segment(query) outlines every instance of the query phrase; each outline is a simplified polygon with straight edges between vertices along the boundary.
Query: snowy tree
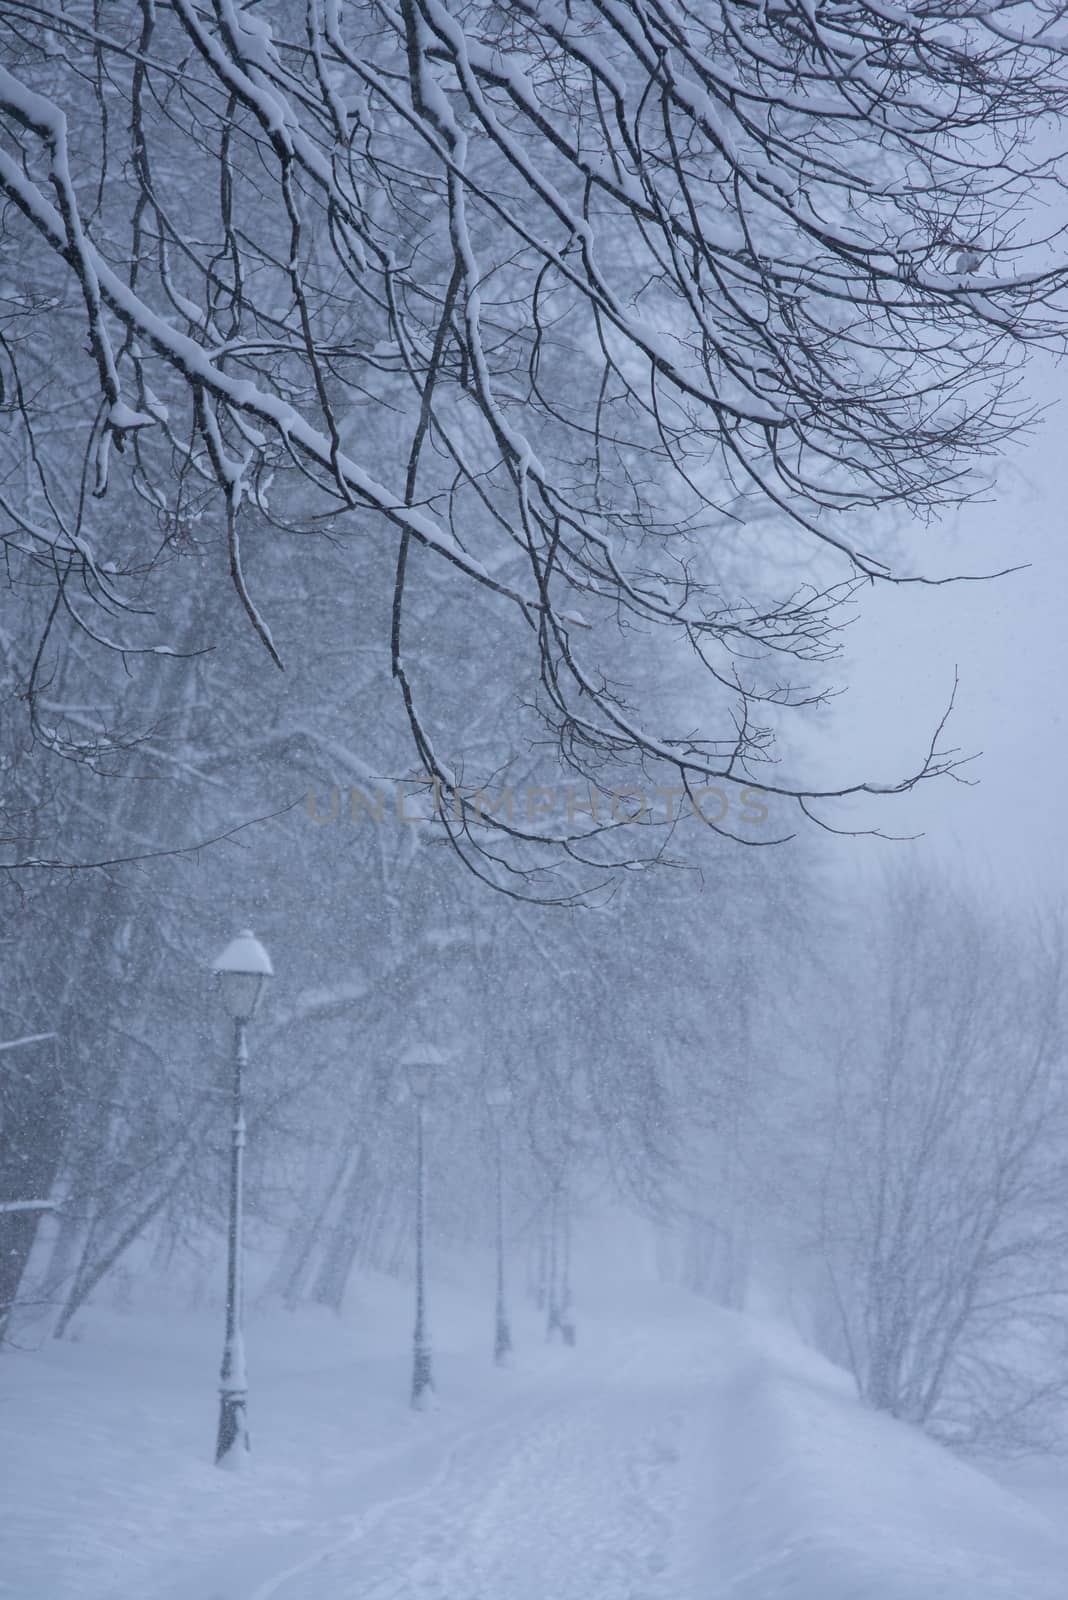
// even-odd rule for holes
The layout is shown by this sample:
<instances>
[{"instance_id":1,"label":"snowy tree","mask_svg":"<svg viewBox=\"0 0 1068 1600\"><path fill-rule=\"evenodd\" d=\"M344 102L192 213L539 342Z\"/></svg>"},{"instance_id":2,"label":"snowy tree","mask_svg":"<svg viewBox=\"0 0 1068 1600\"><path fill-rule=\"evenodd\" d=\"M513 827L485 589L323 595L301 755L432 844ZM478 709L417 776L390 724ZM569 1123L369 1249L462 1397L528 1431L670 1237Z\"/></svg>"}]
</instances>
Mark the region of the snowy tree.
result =
<instances>
[{"instance_id":1,"label":"snowy tree","mask_svg":"<svg viewBox=\"0 0 1068 1600\"><path fill-rule=\"evenodd\" d=\"M687 8L670 0L448 4L192 4L5 3L0 186L6 198L4 537L55 592L41 640L59 618L105 649L184 652L191 647L169 604L147 623L144 598L183 540L216 521L227 532L198 579L214 585L224 564L251 628L281 665L270 607L256 599L257 549L298 530L310 561L326 538L383 552L381 649L402 700L419 769L447 796L446 831L474 868L504 885L545 861L600 870L640 841L589 817L575 827L480 816L445 748L464 741L426 649L448 623L448 649L484 682L507 659L524 662L563 761L609 791L636 773L693 790L758 783L775 800L776 837L828 796L905 787L953 766L940 734L896 781L823 785L795 759L771 766L781 735L821 694L843 604L864 581L918 578L888 566L876 514L898 505L922 514L970 492L969 464L1021 424L1012 374L1028 344L1060 338L1066 270L1042 232L1043 204L1060 180L1028 142L1066 97L1054 5L810 6L793 0ZM512 760L527 723L514 711L475 781ZM108 510L123 485L154 534L130 537ZM685 661L685 693L662 689ZM482 598L498 623L484 636Z\"/></svg>"},{"instance_id":2,"label":"snowy tree","mask_svg":"<svg viewBox=\"0 0 1068 1600\"><path fill-rule=\"evenodd\" d=\"M0 1344L16 1303L22 1276L32 1251L40 1221L49 1209L62 1145L65 1119L63 1085L56 1065L53 1036L26 1035L20 1038L0 1040Z\"/></svg>"},{"instance_id":3,"label":"snowy tree","mask_svg":"<svg viewBox=\"0 0 1068 1600\"><path fill-rule=\"evenodd\" d=\"M1063 1212L1065 1161L1068 1156L1063 1041L1063 934L1059 928L1016 928L938 883L899 878L890 885L885 913L877 919L855 1014L864 1024L837 1052L838 1068L827 1122L819 1232L831 1295L827 1328L835 1353L846 1358L869 1402L958 1443L1001 1449L1047 1443L1065 1389L1065 1254L1068 1238Z\"/></svg>"}]
</instances>

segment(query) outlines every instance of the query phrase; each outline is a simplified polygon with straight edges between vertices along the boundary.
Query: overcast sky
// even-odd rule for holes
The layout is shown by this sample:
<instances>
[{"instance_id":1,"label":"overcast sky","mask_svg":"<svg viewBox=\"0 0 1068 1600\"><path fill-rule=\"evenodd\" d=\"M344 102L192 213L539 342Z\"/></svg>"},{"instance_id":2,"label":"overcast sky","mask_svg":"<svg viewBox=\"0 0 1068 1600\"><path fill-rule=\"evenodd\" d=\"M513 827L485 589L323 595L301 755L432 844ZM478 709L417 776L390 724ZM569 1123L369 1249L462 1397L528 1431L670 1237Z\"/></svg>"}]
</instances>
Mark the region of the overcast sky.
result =
<instances>
[{"instance_id":1,"label":"overcast sky","mask_svg":"<svg viewBox=\"0 0 1068 1600\"><path fill-rule=\"evenodd\" d=\"M967 870L1012 896L1062 898L1064 881L1063 831L1068 772L1064 700L1068 681L1068 549L1063 538L1068 494L1068 438L1065 431L1068 365L1044 360L1032 367L1027 386L1049 409L1030 442L1016 446L1000 465L989 503L968 506L941 528L919 529L912 545L920 569L936 574L955 570L981 572L1029 562L1027 570L994 581L935 588L882 586L865 596L863 616L850 635L849 691L835 705L835 724L855 745L858 761L868 752L868 775L888 781L921 759L924 739L943 708L959 667L960 684L948 742L977 757L963 772L976 784L968 789L945 778L877 807L888 832L926 832L922 842L902 849ZM895 847L866 840L842 852L849 865L861 867L885 859Z\"/></svg>"}]
</instances>

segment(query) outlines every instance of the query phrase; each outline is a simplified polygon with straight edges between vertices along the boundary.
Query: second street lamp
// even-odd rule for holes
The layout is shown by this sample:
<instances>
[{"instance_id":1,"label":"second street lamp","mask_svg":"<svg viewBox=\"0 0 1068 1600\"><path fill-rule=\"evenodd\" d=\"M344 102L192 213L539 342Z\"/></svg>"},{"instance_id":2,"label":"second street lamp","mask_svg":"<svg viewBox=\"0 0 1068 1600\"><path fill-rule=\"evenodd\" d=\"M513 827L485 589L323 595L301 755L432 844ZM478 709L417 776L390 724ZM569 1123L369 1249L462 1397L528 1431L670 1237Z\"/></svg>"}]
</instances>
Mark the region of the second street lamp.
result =
<instances>
[{"instance_id":1,"label":"second street lamp","mask_svg":"<svg viewBox=\"0 0 1068 1600\"><path fill-rule=\"evenodd\" d=\"M486 1093L486 1100L490 1113L494 1133L496 1244L496 1293L494 1361L497 1366L507 1366L512 1349L512 1344L505 1294L503 1165L503 1123L512 1099L511 1092L506 1084L490 1086Z\"/></svg>"},{"instance_id":2,"label":"second street lamp","mask_svg":"<svg viewBox=\"0 0 1068 1600\"><path fill-rule=\"evenodd\" d=\"M273 969L268 953L248 929L234 939L212 965L223 1001L234 1022L234 1033L225 1343L220 1375L220 1409L215 1460L219 1466L240 1467L248 1455L247 1386L242 1324L243 1304L243 1159L245 1140L244 1097L244 1073L248 1063L247 1025L257 1011Z\"/></svg>"},{"instance_id":3,"label":"second street lamp","mask_svg":"<svg viewBox=\"0 0 1068 1600\"><path fill-rule=\"evenodd\" d=\"M424 1107L437 1072L443 1064L442 1056L432 1046L416 1045L407 1050L401 1060L416 1109L416 1206L415 1229L416 1264L416 1312L413 1339L413 1360L411 1402L413 1409L425 1409L427 1393L433 1391L431 1350L427 1328L425 1271L425 1178L424 1143Z\"/></svg>"}]
</instances>

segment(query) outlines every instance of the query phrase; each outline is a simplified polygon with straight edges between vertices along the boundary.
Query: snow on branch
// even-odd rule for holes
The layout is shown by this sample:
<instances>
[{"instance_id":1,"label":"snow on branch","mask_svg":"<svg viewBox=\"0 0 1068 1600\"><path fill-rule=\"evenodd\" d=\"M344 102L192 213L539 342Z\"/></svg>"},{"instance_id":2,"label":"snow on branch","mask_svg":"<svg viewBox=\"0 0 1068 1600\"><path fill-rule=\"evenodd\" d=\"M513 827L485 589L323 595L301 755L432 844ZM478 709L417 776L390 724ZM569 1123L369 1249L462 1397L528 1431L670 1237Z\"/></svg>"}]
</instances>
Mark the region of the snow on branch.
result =
<instances>
[{"instance_id":1,"label":"snow on branch","mask_svg":"<svg viewBox=\"0 0 1068 1600\"><path fill-rule=\"evenodd\" d=\"M935 741L904 775L836 783L773 764L787 716L821 704L831 690L821 675L861 585L946 580L887 554L894 512L924 518L977 492L973 467L1029 420L1016 386L1029 346L1063 347L1068 286L1058 164L1033 154L1033 134L1068 110L1055 4L815 7L803 0L717 0L696 9L668 0L529 0L461 6L440 0L311 5L117 1L98 15L72 0L53 8L49 36L0 65L0 184L48 299L0 298L0 374L17 395L14 432L35 462L36 484L4 540L39 566L53 560L63 613L101 648L124 648L62 592L73 573L105 610L122 606L58 444L25 322L77 372L70 402L91 491L134 495L175 538L194 496L218 533L241 609L278 665L268 608L254 599L258 542L294 524L358 546L369 538L399 551L389 650L420 764L448 789L411 640L412 549L427 553L419 575L468 624L488 598L564 761L597 782L648 769L682 781L760 782L807 817L818 800L897 791L954 769L958 756ZM691 680L676 712L665 711L660 688L685 659ZM486 840L459 798L459 849ZM68 338L77 301L83 347Z\"/></svg>"}]
</instances>

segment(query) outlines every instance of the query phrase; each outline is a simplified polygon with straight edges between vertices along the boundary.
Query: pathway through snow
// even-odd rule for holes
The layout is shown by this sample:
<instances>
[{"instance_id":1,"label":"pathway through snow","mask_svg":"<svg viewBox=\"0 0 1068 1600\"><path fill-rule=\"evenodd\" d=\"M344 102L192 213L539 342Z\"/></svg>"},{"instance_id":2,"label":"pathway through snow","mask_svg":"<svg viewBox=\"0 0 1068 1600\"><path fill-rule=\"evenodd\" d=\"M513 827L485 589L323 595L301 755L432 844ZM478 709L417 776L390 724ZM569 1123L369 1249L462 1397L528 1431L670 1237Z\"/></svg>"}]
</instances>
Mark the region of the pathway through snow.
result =
<instances>
[{"instance_id":1,"label":"pathway through snow","mask_svg":"<svg viewBox=\"0 0 1068 1600\"><path fill-rule=\"evenodd\" d=\"M397 1357L355 1360L340 1343L318 1371L306 1369L304 1343L272 1358L261 1330L262 1377L254 1389L255 1470L240 1478L186 1465L186 1444L167 1434L167 1394L161 1387L149 1407L162 1432L139 1466L136 1440L121 1448L120 1398L149 1379L123 1362L95 1391L101 1414L83 1437L82 1489L72 1498L78 1465L32 1487L56 1439L27 1454L28 1477L11 1487L14 1501L27 1497L42 1534L52 1505L55 1539L72 1538L92 1559L71 1566L39 1540L0 1553L0 1573L16 1573L16 1600L1063 1600L1068 1591L1068 1543L1044 1516L913 1432L859 1409L843 1376L779 1330L675 1295L652 1310L631 1305L584 1328L577 1350L547 1349L530 1326L514 1372L486 1370L484 1342L456 1332L439 1360L440 1406L420 1417L405 1411ZM76 1368L85 1348L2 1363L29 1372ZM69 1414L62 1402L47 1416L50 1387L40 1384L33 1439L41 1440ZM169 1367L176 1405L190 1387L180 1361ZM126 1504L117 1528L107 1511Z\"/></svg>"}]
</instances>

